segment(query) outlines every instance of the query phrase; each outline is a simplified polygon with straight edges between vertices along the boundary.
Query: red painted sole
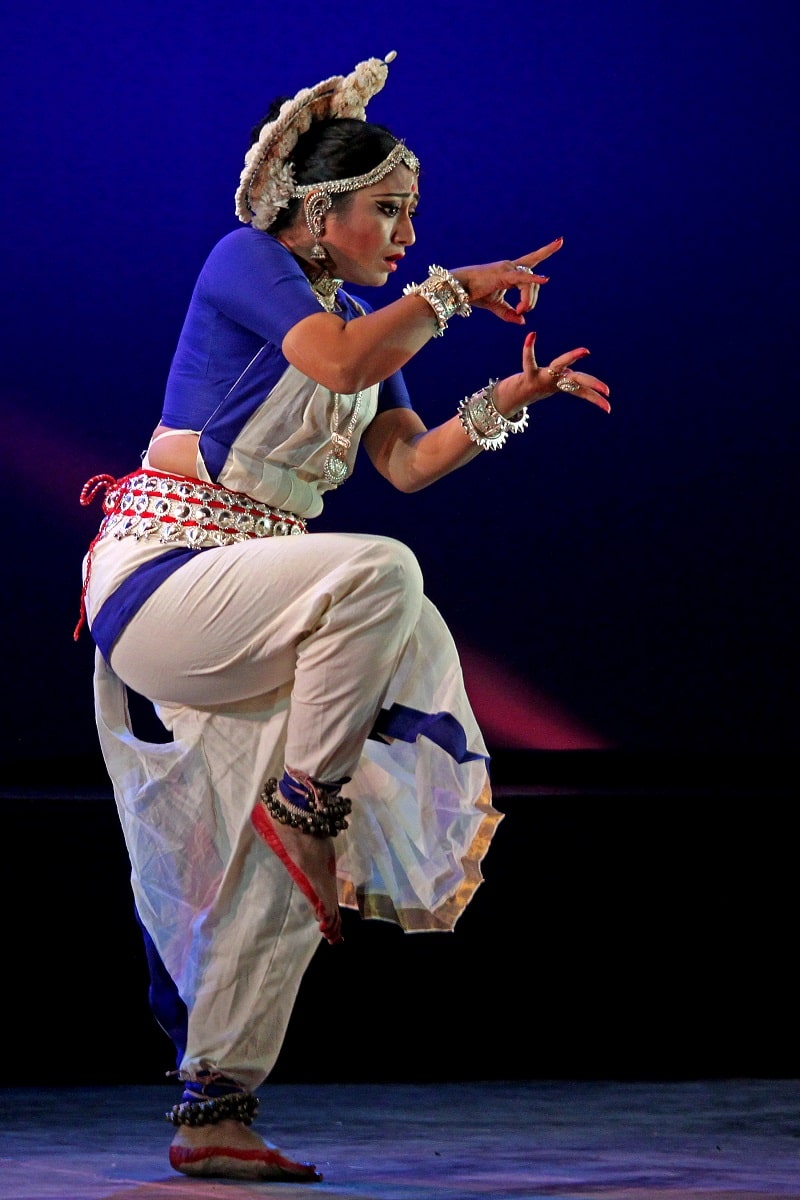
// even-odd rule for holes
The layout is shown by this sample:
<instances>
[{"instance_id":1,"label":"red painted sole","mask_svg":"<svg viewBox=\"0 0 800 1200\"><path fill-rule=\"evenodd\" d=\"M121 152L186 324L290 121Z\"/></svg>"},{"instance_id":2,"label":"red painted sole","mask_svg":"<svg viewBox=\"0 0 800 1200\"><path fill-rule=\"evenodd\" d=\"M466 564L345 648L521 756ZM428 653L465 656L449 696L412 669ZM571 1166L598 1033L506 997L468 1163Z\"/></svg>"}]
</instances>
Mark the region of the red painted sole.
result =
<instances>
[{"instance_id":1,"label":"red painted sole","mask_svg":"<svg viewBox=\"0 0 800 1200\"><path fill-rule=\"evenodd\" d=\"M224 1147L205 1147L193 1149L179 1146L171 1146L169 1152L169 1163L175 1170L190 1176L219 1177L260 1181L273 1180L303 1182L320 1182L323 1177L313 1164L295 1162L276 1150L267 1148L248 1150Z\"/></svg>"},{"instance_id":2,"label":"red painted sole","mask_svg":"<svg viewBox=\"0 0 800 1200\"><path fill-rule=\"evenodd\" d=\"M277 856L311 905L317 918L321 933L330 944L338 944L343 941L339 918L327 922L323 905L313 885L306 875L290 856L273 826L273 822L263 803L259 801L251 815L251 820L255 830Z\"/></svg>"}]
</instances>

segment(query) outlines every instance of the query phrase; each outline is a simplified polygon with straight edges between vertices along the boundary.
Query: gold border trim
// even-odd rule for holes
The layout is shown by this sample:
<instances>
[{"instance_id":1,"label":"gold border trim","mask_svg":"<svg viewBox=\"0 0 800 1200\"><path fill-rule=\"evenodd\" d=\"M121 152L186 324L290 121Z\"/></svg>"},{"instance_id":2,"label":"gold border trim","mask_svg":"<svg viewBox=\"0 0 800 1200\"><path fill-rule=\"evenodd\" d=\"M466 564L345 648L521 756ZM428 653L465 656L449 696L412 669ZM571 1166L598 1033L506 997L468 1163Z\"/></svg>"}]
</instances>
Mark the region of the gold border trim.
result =
<instances>
[{"instance_id":1,"label":"gold border trim","mask_svg":"<svg viewBox=\"0 0 800 1200\"><path fill-rule=\"evenodd\" d=\"M485 814L474 838L462 860L463 878L453 895L432 911L422 908L409 908L397 909L389 896L383 892L368 893L346 880L340 881L340 906L358 911L363 918L384 920L399 925L405 932L452 931L483 880L481 866L498 826L504 815L492 806L491 786L487 780L474 806Z\"/></svg>"}]
</instances>

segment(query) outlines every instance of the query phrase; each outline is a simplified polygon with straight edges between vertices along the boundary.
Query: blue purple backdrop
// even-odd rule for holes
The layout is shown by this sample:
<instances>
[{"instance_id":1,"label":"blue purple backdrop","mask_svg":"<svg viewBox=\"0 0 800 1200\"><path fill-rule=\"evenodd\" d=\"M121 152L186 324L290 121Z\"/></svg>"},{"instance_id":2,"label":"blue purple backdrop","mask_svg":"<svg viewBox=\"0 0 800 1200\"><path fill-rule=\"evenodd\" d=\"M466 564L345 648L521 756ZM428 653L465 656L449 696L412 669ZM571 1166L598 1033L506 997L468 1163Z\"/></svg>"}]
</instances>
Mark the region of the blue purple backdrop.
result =
<instances>
[{"instance_id":1,"label":"blue purple backdrop","mask_svg":"<svg viewBox=\"0 0 800 1200\"><path fill-rule=\"evenodd\" d=\"M3 17L3 335L0 406L5 437L4 513L7 536L2 756L6 764L94 756L90 640L71 641L78 610L80 561L100 513L77 504L86 477L132 470L158 418L164 380L195 276L214 241L235 226L233 197L250 128L274 98L395 48L399 55L369 115L406 138L423 163L417 246L384 291L364 292L373 303L392 298L432 262L453 265L519 255L561 234L567 239L528 328L536 328L542 361L574 345L592 349L588 367L612 385L613 414L561 395L536 406L529 433L416 497L396 496L364 460L354 479L330 499L320 526L388 532L411 544L462 650L468 685L493 750L610 748L626 752L784 753L794 746L794 544L788 536L798 399L791 358L797 332L795 60L799 7L789 3L591 3L586 0L340 6L318 2L238 8L220 0L46 3L15 7ZM518 366L524 332L479 312L427 346L406 370L415 405L429 424L449 416L463 394Z\"/></svg>"}]
</instances>

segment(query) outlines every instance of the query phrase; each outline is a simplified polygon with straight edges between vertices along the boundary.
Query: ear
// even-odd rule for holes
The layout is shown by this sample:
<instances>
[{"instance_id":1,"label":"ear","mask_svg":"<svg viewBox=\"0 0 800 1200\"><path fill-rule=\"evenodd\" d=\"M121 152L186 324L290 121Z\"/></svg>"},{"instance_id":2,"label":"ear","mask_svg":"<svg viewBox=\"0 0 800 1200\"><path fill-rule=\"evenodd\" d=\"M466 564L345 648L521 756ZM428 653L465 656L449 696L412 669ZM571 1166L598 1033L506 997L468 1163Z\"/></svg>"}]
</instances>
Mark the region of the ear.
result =
<instances>
[{"instance_id":1,"label":"ear","mask_svg":"<svg viewBox=\"0 0 800 1200\"><path fill-rule=\"evenodd\" d=\"M311 257L315 259L322 259L326 258L326 252L320 243L324 235L325 227L324 218L332 203L331 198L327 191L320 188L307 194L304 199L304 214L307 226L314 240L314 245L311 251Z\"/></svg>"}]
</instances>

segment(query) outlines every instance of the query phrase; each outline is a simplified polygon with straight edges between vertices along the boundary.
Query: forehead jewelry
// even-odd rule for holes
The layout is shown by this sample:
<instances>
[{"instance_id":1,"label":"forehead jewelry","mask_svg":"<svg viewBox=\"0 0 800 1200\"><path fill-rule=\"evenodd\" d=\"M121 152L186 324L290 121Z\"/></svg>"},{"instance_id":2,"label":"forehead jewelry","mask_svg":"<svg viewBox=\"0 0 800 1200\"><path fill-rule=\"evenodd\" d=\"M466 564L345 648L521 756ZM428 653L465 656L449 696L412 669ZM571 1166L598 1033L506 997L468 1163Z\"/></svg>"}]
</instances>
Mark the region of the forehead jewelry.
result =
<instances>
[{"instance_id":1,"label":"forehead jewelry","mask_svg":"<svg viewBox=\"0 0 800 1200\"><path fill-rule=\"evenodd\" d=\"M355 177L294 186L293 197L305 199L304 212L306 223L314 239L311 257L315 259L325 259L326 253L320 242L324 232L324 216L331 207L333 196L361 189L381 181L400 163L406 165L416 176L421 166L418 159L401 141L397 141L385 159L369 171Z\"/></svg>"},{"instance_id":2,"label":"forehead jewelry","mask_svg":"<svg viewBox=\"0 0 800 1200\"><path fill-rule=\"evenodd\" d=\"M311 87L302 89L291 99L284 102L275 120L263 124L257 140L247 151L235 198L235 210L239 220L262 230L268 229L280 211L301 193L297 191L291 157L299 137L309 129L313 121L344 118L366 120L366 107L370 99L382 89L388 76L388 66L397 55L393 50L384 59L372 58L359 63L348 76L334 76ZM387 173L401 160L417 172L419 165L414 155L398 142L388 157L397 156L383 174ZM348 181L339 181L339 191L346 191L365 184ZM385 164L365 174L376 180L384 176L378 173Z\"/></svg>"},{"instance_id":3,"label":"forehead jewelry","mask_svg":"<svg viewBox=\"0 0 800 1200\"><path fill-rule=\"evenodd\" d=\"M415 175L419 175L420 165L419 158L399 139L386 158L374 168L360 175L338 180L333 180L294 186L293 197L305 197L316 191L322 191L330 196L344 193L370 186L382 180L397 166L401 163L407 166Z\"/></svg>"}]
</instances>

